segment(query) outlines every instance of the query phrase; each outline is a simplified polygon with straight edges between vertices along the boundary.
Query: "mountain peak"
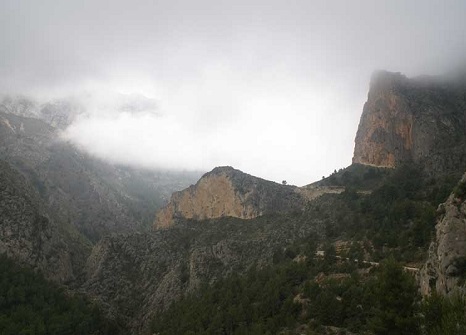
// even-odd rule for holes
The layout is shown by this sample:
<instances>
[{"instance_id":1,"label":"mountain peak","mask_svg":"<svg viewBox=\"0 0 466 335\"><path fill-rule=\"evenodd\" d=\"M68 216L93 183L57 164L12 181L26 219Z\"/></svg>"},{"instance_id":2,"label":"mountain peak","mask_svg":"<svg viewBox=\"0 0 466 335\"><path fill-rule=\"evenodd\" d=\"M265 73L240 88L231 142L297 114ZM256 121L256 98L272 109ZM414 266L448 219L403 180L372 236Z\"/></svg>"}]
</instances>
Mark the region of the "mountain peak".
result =
<instances>
[{"instance_id":1,"label":"mountain peak","mask_svg":"<svg viewBox=\"0 0 466 335\"><path fill-rule=\"evenodd\" d=\"M373 74L367 101L364 107L355 141L353 163L393 168L401 164L412 161L424 165L427 171L435 173L442 173L462 165L466 162L466 132L466 116L464 112L466 104L465 90L455 85L449 85L445 78L429 77L408 78L400 73L393 73L385 71L378 71Z\"/></svg>"},{"instance_id":2,"label":"mountain peak","mask_svg":"<svg viewBox=\"0 0 466 335\"><path fill-rule=\"evenodd\" d=\"M370 81L370 86L372 87L376 85L387 84L392 84L402 82L407 80L408 79L405 75L400 72L394 72L383 70L377 70L372 73Z\"/></svg>"},{"instance_id":3,"label":"mountain peak","mask_svg":"<svg viewBox=\"0 0 466 335\"><path fill-rule=\"evenodd\" d=\"M244 173L241 171L236 169L231 166L220 166L216 167L212 170L209 172L205 174L208 175L216 175L226 173L230 173L235 172Z\"/></svg>"},{"instance_id":4,"label":"mountain peak","mask_svg":"<svg viewBox=\"0 0 466 335\"><path fill-rule=\"evenodd\" d=\"M174 225L178 218L201 220L212 219L223 217L235 217L243 219L251 219L268 213L287 212L301 209L304 205L305 200L296 187L283 185L252 176L230 166L217 167L202 176L197 183L182 191L173 193L170 202L161 210L157 214L154 224L156 228L165 228Z\"/></svg>"}]
</instances>

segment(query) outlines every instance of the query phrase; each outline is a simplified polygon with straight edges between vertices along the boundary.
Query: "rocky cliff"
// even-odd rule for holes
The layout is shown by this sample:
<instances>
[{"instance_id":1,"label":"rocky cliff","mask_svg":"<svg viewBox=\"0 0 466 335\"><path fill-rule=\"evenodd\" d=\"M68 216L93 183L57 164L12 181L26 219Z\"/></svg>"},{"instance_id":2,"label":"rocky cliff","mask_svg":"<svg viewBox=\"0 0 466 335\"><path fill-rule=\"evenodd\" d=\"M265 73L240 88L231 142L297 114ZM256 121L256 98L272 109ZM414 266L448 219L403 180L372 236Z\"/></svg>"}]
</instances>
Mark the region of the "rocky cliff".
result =
<instances>
[{"instance_id":1,"label":"rocky cliff","mask_svg":"<svg viewBox=\"0 0 466 335\"><path fill-rule=\"evenodd\" d=\"M447 294L458 291L466 292L466 184L466 173L458 185L445 203L441 204L438 209L439 217L436 227L436 234L434 239L429 248L428 258L420 273L421 290L423 294L429 294L434 291L436 291L441 294Z\"/></svg>"},{"instance_id":2,"label":"rocky cliff","mask_svg":"<svg viewBox=\"0 0 466 335\"><path fill-rule=\"evenodd\" d=\"M357 163L392 168L406 162L414 162L424 166L426 171L431 174L441 174L451 171L456 171L466 163L466 87L463 81L457 80L433 77L422 77L410 79L399 73L393 73L381 71L375 73L372 77L367 101L364 106L355 141L353 163Z\"/></svg>"},{"instance_id":3,"label":"rocky cliff","mask_svg":"<svg viewBox=\"0 0 466 335\"><path fill-rule=\"evenodd\" d=\"M174 225L176 218L181 218L201 220L225 217L234 217L244 219L251 219L268 213L287 212L301 209L304 205L304 197L299 194L296 187L278 184L246 174L231 167L218 167L202 177L197 183L182 191L173 193L169 204L157 213L155 224L155 228L164 228Z\"/></svg>"}]
</instances>

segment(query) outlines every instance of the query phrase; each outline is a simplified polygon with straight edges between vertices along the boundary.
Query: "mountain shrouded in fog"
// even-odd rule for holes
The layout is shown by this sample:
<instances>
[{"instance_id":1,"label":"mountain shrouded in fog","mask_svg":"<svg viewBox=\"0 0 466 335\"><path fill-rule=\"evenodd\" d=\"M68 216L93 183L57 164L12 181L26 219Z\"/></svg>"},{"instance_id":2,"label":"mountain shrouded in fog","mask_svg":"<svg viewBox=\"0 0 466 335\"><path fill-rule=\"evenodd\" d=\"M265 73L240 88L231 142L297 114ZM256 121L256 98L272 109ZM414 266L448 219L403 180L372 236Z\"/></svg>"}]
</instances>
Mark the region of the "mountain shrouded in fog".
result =
<instances>
[{"instance_id":1,"label":"mountain shrouded in fog","mask_svg":"<svg viewBox=\"0 0 466 335\"><path fill-rule=\"evenodd\" d=\"M33 334L159 334L220 334L419 335L466 334L466 31L466 2L457 0L395 1L170 0L110 1L1 0L0 9L0 335Z\"/></svg>"},{"instance_id":2,"label":"mountain shrouded in fog","mask_svg":"<svg viewBox=\"0 0 466 335\"><path fill-rule=\"evenodd\" d=\"M349 164L360 111L366 95L368 78L375 68L399 71L409 76L454 72L465 63L466 47L464 41L466 4L462 1L389 1L381 3L370 1L239 1L139 1L135 4L125 1L87 1L73 2L4 0L0 5L0 93L27 95L44 102L73 96L83 98L88 91L100 101L97 108L109 111L78 119L66 133L67 138L99 157L119 162L165 168L209 170L214 166L230 165L276 181L286 179L289 183L302 185ZM115 98L115 93L145 96L156 104L158 111L154 114L110 110Z\"/></svg>"}]
</instances>

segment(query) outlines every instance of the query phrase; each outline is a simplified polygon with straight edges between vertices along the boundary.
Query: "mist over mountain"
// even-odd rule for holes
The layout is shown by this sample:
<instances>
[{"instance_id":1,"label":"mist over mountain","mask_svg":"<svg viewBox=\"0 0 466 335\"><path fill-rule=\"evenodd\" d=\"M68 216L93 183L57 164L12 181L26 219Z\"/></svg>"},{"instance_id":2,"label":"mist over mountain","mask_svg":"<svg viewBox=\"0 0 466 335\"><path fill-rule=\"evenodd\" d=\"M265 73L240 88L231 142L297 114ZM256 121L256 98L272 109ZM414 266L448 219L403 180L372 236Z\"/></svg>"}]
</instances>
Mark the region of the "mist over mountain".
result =
<instances>
[{"instance_id":1,"label":"mist over mountain","mask_svg":"<svg viewBox=\"0 0 466 335\"><path fill-rule=\"evenodd\" d=\"M370 76L375 69L399 71L410 77L426 74L444 74L465 66L464 22L462 13L466 10L464 2L452 0L448 5L435 1L396 1L380 4L365 0L350 4L344 1L298 1L288 4L278 1L238 1L227 3L208 0L167 2L140 1L136 6L122 0L114 1L110 7L104 2L63 3L7 0L2 3L0 30L2 61L0 65L0 92L37 97L46 101L75 95L86 90L95 97L110 92L141 95L156 100L159 117L116 113L113 117L98 117L82 120L69 130L68 138L92 151L96 155L121 162L181 169L209 170L213 167L229 165L280 183L283 179L300 186L319 179L330 171L349 165L361 106L364 102Z\"/></svg>"},{"instance_id":2,"label":"mist over mountain","mask_svg":"<svg viewBox=\"0 0 466 335\"><path fill-rule=\"evenodd\" d=\"M105 1L2 0L0 8L0 334L190 335L301 334L326 335L421 335L466 334L466 2L458 0L438 1L249 0Z\"/></svg>"}]
</instances>

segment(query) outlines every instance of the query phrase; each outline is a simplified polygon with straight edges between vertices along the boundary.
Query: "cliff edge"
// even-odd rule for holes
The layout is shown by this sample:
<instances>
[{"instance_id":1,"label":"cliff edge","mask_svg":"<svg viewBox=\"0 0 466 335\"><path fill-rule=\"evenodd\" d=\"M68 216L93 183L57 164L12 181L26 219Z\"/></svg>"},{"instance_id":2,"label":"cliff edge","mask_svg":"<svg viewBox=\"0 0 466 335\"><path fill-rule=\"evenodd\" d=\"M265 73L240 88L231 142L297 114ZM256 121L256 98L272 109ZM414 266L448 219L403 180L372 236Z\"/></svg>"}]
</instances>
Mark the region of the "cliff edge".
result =
<instances>
[{"instance_id":1,"label":"cliff edge","mask_svg":"<svg viewBox=\"0 0 466 335\"><path fill-rule=\"evenodd\" d=\"M455 171L466 163L466 85L460 81L437 77L420 77L410 79L399 73L394 73L383 71L378 71L372 75L367 101L364 106L355 141L353 163L393 168L407 162L413 162L418 163L425 167L426 172L433 174L442 174L451 171Z\"/></svg>"},{"instance_id":2,"label":"cliff edge","mask_svg":"<svg viewBox=\"0 0 466 335\"><path fill-rule=\"evenodd\" d=\"M234 217L244 219L251 219L267 213L286 212L302 209L305 202L304 197L297 192L297 187L279 184L249 175L231 167L218 167L205 174L197 183L182 191L173 193L169 203L157 213L154 225L157 228L166 228L173 225L178 218L201 220L225 217Z\"/></svg>"}]
</instances>

